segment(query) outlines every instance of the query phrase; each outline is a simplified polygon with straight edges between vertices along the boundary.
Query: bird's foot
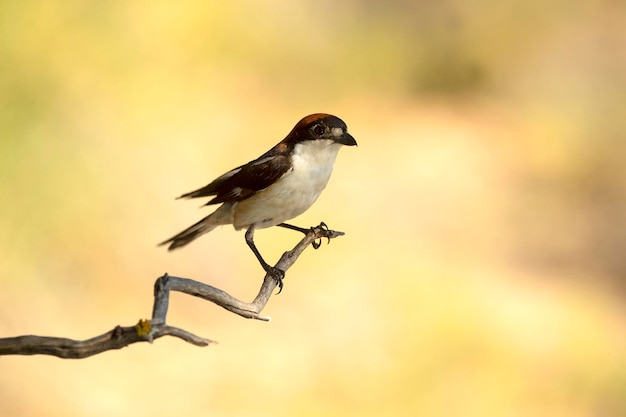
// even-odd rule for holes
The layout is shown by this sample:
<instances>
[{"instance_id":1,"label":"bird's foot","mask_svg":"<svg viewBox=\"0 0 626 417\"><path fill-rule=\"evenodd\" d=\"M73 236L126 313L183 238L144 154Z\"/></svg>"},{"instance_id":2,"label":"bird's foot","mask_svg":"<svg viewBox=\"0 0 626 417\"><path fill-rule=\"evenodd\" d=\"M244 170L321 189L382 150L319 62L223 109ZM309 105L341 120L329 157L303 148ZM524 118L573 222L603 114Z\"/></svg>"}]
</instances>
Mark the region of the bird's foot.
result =
<instances>
[{"instance_id":1,"label":"bird's foot","mask_svg":"<svg viewBox=\"0 0 626 417\"><path fill-rule=\"evenodd\" d=\"M313 226L309 228L303 228L285 223L281 223L277 225L277 226L297 231L307 235L312 232L316 238L311 244L314 249L318 249L321 245L321 238L327 238L329 242L333 238L344 235L344 232L336 231L329 229L325 222L321 222L318 226Z\"/></svg>"},{"instance_id":2,"label":"bird's foot","mask_svg":"<svg viewBox=\"0 0 626 417\"><path fill-rule=\"evenodd\" d=\"M316 227L311 227L311 231L313 231L317 236L318 232L317 233L316 229L322 231L320 232L328 238L328 242L330 242L330 237L327 236L327 232L329 231L328 226L324 223L326 222L322 222ZM317 240L312 242L311 244L314 249L318 249L321 245L321 237Z\"/></svg>"},{"instance_id":3,"label":"bird's foot","mask_svg":"<svg viewBox=\"0 0 626 417\"><path fill-rule=\"evenodd\" d=\"M282 270L278 268L268 265L267 265L265 269L267 273L271 275L272 277L276 282L279 289L278 293L276 294L281 294L283 287L283 280L285 276L285 272Z\"/></svg>"},{"instance_id":4,"label":"bird's foot","mask_svg":"<svg viewBox=\"0 0 626 417\"><path fill-rule=\"evenodd\" d=\"M333 230L329 229L325 222L321 222L318 226L312 227L311 226L311 230L320 238L316 241L312 242L313 249L318 249L321 245L321 238L327 238L329 244L331 239L340 236L344 235L344 232L338 231Z\"/></svg>"}]
</instances>

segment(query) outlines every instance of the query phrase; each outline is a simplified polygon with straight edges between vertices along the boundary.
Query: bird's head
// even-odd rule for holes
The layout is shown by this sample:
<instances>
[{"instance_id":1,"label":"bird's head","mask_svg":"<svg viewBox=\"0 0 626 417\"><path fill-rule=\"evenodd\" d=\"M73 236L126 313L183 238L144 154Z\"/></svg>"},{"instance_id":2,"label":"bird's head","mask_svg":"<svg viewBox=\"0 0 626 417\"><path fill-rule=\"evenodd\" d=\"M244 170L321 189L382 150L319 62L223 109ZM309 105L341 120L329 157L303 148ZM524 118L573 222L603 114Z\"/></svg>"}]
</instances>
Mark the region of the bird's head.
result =
<instances>
[{"instance_id":1,"label":"bird's head","mask_svg":"<svg viewBox=\"0 0 626 417\"><path fill-rule=\"evenodd\" d=\"M348 146L353 146L357 145L356 140L348 133L346 124L339 118L330 114L316 113L307 116L300 120L285 139L285 142L299 143L307 141L324 140L329 140L336 143Z\"/></svg>"}]
</instances>

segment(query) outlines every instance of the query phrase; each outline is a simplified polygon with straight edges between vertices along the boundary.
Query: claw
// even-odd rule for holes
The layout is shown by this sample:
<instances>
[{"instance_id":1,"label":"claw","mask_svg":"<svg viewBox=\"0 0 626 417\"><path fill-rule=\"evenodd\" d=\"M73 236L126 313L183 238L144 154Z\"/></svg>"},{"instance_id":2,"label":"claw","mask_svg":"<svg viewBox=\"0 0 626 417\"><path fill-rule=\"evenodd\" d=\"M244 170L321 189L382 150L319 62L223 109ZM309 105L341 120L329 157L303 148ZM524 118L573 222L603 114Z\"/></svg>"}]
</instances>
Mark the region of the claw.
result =
<instances>
[{"instance_id":1,"label":"claw","mask_svg":"<svg viewBox=\"0 0 626 417\"><path fill-rule=\"evenodd\" d=\"M283 280L285 276L285 272L278 268L277 268L270 266L266 272L269 273L276 282L278 287L279 287L279 290L277 294L281 294L283 287Z\"/></svg>"},{"instance_id":2,"label":"claw","mask_svg":"<svg viewBox=\"0 0 626 417\"><path fill-rule=\"evenodd\" d=\"M330 243L332 231L329 229L325 222L322 221L317 227L317 229L320 229L323 233L324 237L328 238L328 243ZM320 237L319 242L313 242L312 245L314 249L318 249L321 245L321 239Z\"/></svg>"}]
</instances>

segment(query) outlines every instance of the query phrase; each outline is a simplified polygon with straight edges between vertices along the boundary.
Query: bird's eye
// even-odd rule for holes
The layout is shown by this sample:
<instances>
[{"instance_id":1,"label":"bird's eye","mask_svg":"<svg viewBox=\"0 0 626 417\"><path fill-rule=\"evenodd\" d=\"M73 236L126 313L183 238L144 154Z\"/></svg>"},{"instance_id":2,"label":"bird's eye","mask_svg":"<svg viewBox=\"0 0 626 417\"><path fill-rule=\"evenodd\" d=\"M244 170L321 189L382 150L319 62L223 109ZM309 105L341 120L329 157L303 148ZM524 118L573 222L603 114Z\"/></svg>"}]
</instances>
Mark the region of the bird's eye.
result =
<instances>
[{"instance_id":1,"label":"bird's eye","mask_svg":"<svg viewBox=\"0 0 626 417\"><path fill-rule=\"evenodd\" d=\"M312 128L312 132L318 137L323 135L325 131L324 125L318 124Z\"/></svg>"}]
</instances>

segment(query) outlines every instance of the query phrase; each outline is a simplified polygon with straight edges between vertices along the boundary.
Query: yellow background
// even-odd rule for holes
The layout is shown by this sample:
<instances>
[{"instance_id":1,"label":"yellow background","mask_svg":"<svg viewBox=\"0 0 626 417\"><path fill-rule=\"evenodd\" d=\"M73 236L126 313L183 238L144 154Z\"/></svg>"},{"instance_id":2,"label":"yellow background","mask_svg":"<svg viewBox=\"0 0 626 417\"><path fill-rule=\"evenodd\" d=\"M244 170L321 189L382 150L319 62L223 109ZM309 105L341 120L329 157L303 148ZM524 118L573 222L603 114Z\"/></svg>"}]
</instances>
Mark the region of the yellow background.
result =
<instances>
[{"instance_id":1,"label":"yellow background","mask_svg":"<svg viewBox=\"0 0 626 417\"><path fill-rule=\"evenodd\" d=\"M347 234L316 251L308 249L287 275L284 293L272 298L264 312L274 319L269 323L242 319L206 302L176 293L172 298L168 322L221 343L201 349L170 337L77 361L40 356L0 356L0 415L5 416L437 416L626 416L626 151L626 15L622 1L493 2L245 1L233 2L173 1L32 1L0 2L0 337L33 334L85 339L150 316L153 281L164 272L204 281L251 301L264 275L240 234L226 226L171 254L155 245L209 213L200 201L176 201L173 197L202 186L230 168L255 158L284 137L300 118L312 112L329 112L344 119L360 147L342 149L327 190L313 208L292 223L307 227L322 221ZM301 237L285 229L258 231L257 242L266 259L274 260Z\"/></svg>"}]
</instances>

